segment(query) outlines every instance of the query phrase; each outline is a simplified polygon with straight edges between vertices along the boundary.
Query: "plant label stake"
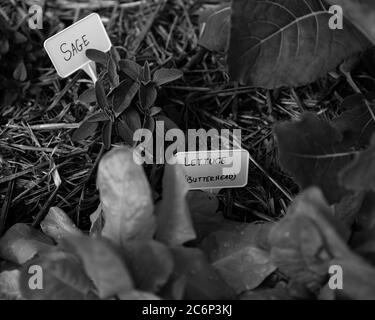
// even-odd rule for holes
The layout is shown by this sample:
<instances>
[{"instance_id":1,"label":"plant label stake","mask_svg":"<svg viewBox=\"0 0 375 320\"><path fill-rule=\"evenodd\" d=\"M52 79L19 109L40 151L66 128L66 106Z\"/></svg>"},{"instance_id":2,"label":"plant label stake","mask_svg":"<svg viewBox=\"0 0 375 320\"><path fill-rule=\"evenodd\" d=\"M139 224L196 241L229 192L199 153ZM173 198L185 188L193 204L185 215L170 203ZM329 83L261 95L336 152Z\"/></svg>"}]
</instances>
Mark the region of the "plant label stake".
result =
<instances>
[{"instance_id":1,"label":"plant label stake","mask_svg":"<svg viewBox=\"0 0 375 320\"><path fill-rule=\"evenodd\" d=\"M190 190L208 190L228 188L236 188L243 187L247 184L248 180L249 154L248 151L241 149L235 149L231 150L198 151L184 152L176 153L176 163L184 166L185 172L185 178L188 183Z\"/></svg>"},{"instance_id":2,"label":"plant label stake","mask_svg":"<svg viewBox=\"0 0 375 320\"><path fill-rule=\"evenodd\" d=\"M108 35L102 22L99 15L97 13L93 13L77 22L53 36L47 39L44 43L44 47L54 66L59 76L65 78L69 76L80 69L81 69L88 74L94 83L97 81L97 76L95 62L88 59L85 53L87 49L96 49L105 52L109 51L112 45Z\"/></svg>"}]
</instances>

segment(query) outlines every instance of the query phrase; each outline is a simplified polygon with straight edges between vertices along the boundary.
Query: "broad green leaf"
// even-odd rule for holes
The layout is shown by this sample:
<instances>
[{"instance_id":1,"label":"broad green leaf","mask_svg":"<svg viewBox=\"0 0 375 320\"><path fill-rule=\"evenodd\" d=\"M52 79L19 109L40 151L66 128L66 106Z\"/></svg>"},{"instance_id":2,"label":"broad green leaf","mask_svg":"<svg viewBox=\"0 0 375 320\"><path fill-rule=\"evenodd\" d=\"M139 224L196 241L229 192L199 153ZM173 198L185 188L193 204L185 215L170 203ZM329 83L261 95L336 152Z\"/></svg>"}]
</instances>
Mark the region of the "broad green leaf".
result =
<instances>
[{"instance_id":1,"label":"broad green leaf","mask_svg":"<svg viewBox=\"0 0 375 320\"><path fill-rule=\"evenodd\" d=\"M119 133L119 134L126 143L131 147L134 143L133 136L135 131L141 128L142 124L141 125L141 120L139 114L135 108L131 107L127 108L125 112L120 115L118 119L120 120L117 123L117 129Z\"/></svg>"},{"instance_id":2,"label":"broad green leaf","mask_svg":"<svg viewBox=\"0 0 375 320\"><path fill-rule=\"evenodd\" d=\"M93 135L98 127L98 122L96 122L84 121L80 126L79 128L74 131L72 138L73 141L78 142L84 140L89 137Z\"/></svg>"},{"instance_id":3,"label":"broad green leaf","mask_svg":"<svg viewBox=\"0 0 375 320\"><path fill-rule=\"evenodd\" d=\"M9 42L7 38L5 37L1 37L0 40L0 54L3 55L7 54L9 51Z\"/></svg>"},{"instance_id":4,"label":"broad green leaf","mask_svg":"<svg viewBox=\"0 0 375 320\"><path fill-rule=\"evenodd\" d=\"M172 255L167 247L161 243L152 240L147 242L139 242L129 243L124 247L127 264L134 281L135 287L139 290L149 292L158 292L167 282L172 273L174 264Z\"/></svg>"},{"instance_id":5,"label":"broad green leaf","mask_svg":"<svg viewBox=\"0 0 375 320\"><path fill-rule=\"evenodd\" d=\"M20 32L15 31L12 36L13 36L14 43L17 44L22 44L27 42L28 40L28 39L25 35Z\"/></svg>"},{"instance_id":6,"label":"broad green leaf","mask_svg":"<svg viewBox=\"0 0 375 320\"><path fill-rule=\"evenodd\" d=\"M183 168L179 165L169 165L167 164L164 169L163 186L163 198L157 205L156 210L157 224L156 239L170 246L178 246L196 238L196 234L193 227L188 205L186 201L186 197L188 190L188 186L184 176Z\"/></svg>"},{"instance_id":7,"label":"broad green leaf","mask_svg":"<svg viewBox=\"0 0 375 320\"><path fill-rule=\"evenodd\" d=\"M111 148L112 140L112 132L113 124L111 121L107 121L106 123L105 121L102 131L102 137L105 150L109 150Z\"/></svg>"},{"instance_id":8,"label":"broad green leaf","mask_svg":"<svg viewBox=\"0 0 375 320\"><path fill-rule=\"evenodd\" d=\"M203 253L199 249L191 248L178 247L172 249L175 265L173 276L174 279L178 279L183 275L186 279L186 286L184 294L184 299L191 300L212 300L231 299L235 296L233 291L217 272L208 262Z\"/></svg>"},{"instance_id":9,"label":"broad green leaf","mask_svg":"<svg viewBox=\"0 0 375 320\"><path fill-rule=\"evenodd\" d=\"M220 229L211 233L207 238L203 240L201 247L215 267L231 287L238 293L256 288L271 274L277 269L272 262L269 253L266 249L268 244L266 239L272 225L264 224L244 224L228 221L224 221Z\"/></svg>"},{"instance_id":10,"label":"broad green leaf","mask_svg":"<svg viewBox=\"0 0 375 320\"><path fill-rule=\"evenodd\" d=\"M151 73L150 66L147 60L146 60L142 69L142 81L144 85L147 85L151 80Z\"/></svg>"},{"instance_id":11,"label":"broad green leaf","mask_svg":"<svg viewBox=\"0 0 375 320\"><path fill-rule=\"evenodd\" d=\"M117 65L118 65L121 59L120 55L117 49L115 48L117 47L112 46L110 50L110 54L116 64Z\"/></svg>"},{"instance_id":12,"label":"broad green leaf","mask_svg":"<svg viewBox=\"0 0 375 320\"><path fill-rule=\"evenodd\" d=\"M0 257L8 261L21 265L33 258L36 254L48 249L53 245L53 241L49 238L37 230L25 224L19 223L12 226L0 239Z\"/></svg>"},{"instance_id":13,"label":"broad green leaf","mask_svg":"<svg viewBox=\"0 0 375 320\"><path fill-rule=\"evenodd\" d=\"M369 0L326 0L329 4L334 5L338 5L342 7L345 18L346 17L365 35L370 39L374 45L375 43L375 31L374 27L375 11L375 4L373 1Z\"/></svg>"},{"instance_id":14,"label":"broad green leaf","mask_svg":"<svg viewBox=\"0 0 375 320\"><path fill-rule=\"evenodd\" d=\"M96 299L94 292L95 289L91 281L85 273L82 266L74 255L62 251L52 250L30 261L21 268L20 286L23 297L30 300L75 300ZM36 276L39 269L35 269L35 267L40 267L42 272L42 289L33 289L29 284L37 285L39 280Z\"/></svg>"},{"instance_id":15,"label":"broad green leaf","mask_svg":"<svg viewBox=\"0 0 375 320\"><path fill-rule=\"evenodd\" d=\"M258 0L232 0L232 25L228 57L229 71L232 79L246 85L271 89L287 86L292 87L305 85L315 81L337 67L342 61L356 53L361 52L369 46L369 41L349 22L345 19L343 30L334 30L329 27L329 20L332 16L321 1L311 0L282 0L278 1Z\"/></svg>"},{"instance_id":16,"label":"broad green leaf","mask_svg":"<svg viewBox=\"0 0 375 320\"><path fill-rule=\"evenodd\" d=\"M153 201L151 195L151 190L142 166L135 163L133 157L133 150L125 147L114 149L103 156L99 164L97 180L97 186L99 189L105 223L103 230L102 235L121 245L130 240L147 240L152 238L154 233L155 224L153 212Z\"/></svg>"},{"instance_id":17,"label":"broad green leaf","mask_svg":"<svg viewBox=\"0 0 375 320\"><path fill-rule=\"evenodd\" d=\"M287 288L286 285L280 282L273 288L260 288L246 292L239 297L240 300L263 300L261 301L268 300L292 300L292 298L289 293Z\"/></svg>"},{"instance_id":18,"label":"broad green leaf","mask_svg":"<svg viewBox=\"0 0 375 320\"><path fill-rule=\"evenodd\" d=\"M126 79L119 84L119 86L114 89L110 96L112 98L112 102L114 110L117 116L118 115L119 115L127 109L130 105L137 93L139 89L139 83L129 79Z\"/></svg>"},{"instance_id":19,"label":"broad green leaf","mask_svg":"<svg viewBox=\"0 0 375 320\"><path fill-rule=\"evenodd\" d=\"M83 92L78 98L79 101L89 104L96 102L96 99L95 88L90 88Z\"/></svg>"},{"instance_id":20,"label":"broad green leaf","mask_svg":"<svg viewBox=\"0 0 375 320\"><path fill-rule=\"evenodd\" d=\"M102 111L105 111L109 110L109 106L107 98L105 92L103 84L101 80L98 80L95 84L95 89L97 102Z\"/></svg>"},{"instance_id":21,"label":"broad green leaf","mask_svg":"<svg viewBox=\"0 0 375 320\"><path fill-rule=\"evenodd\" d=\"M199 191L189 191L187 195L187 201L191 215L193 223L197 236L197 241L199 242L205 238L211 233L221 228L224 222L225 224L225 219L222 213L217 212L219 206L219 202L216 196L207 192Z\"/></svg>"},{"instance_id":22,"label":"broad green leaf","mask_svg":"<svg viewBox=\"0 0 375 320\"><path fill-rule=\"evenodd\" d=\"M165 130L167 131L171 129L179 129L179 126L172 120L168 117L164 115L160 114L157 114L155 118L156 121L163 121L164 123Z\"/></svg>"},{"instance_id":23,"label":"broad green leaf","mask_svg":"<svg viewBox=\"0 0 375 320\"><path fill-rule=\"evenodd\" d=\"M273 261L282 273L291 278L291 280L302 286L316 295L325 281L326 281L329 267L335 257L351 256L351 253L345 242L347 235L343 233L343 227L340 222L334 219L333 211L328 205L319 189L314 188L310 188L297 197L289 208L285 217L280 221L274 225L269 235L269 240L271 247L271 256Z\"/></svg>"},{"instance_id":24,"label":"broad green leaf","mask_svg":"<svg viewBox=\"0 0 375 320\"><path fill-rule=\"evenodd\" d=\"M90 237L86 236L77 237L76 235L68 238L63 238L62 243L63 247L68 248L77 254L83 262L84 268L87 274L94 283L98 291L100 298L104 299L111 298L117 295L127 293L133 290L133 282L123 259L119 252L118 248L113 245L107 240L103 238Z\"/></svg>"},{"instance_id":25,"label":"broad green leaf","mask_svg":"<svg viewBox=\"0 0 375 320\"><path fill-rule=\"evenodd\" d=\"M182 77L183 76L183 72L177 69L173 69L161 68L156 71L153 76L153 81L156 85L160 86L174 81Z\"/></svg>"},{"instance_id":26,"label":"broad green leaf","mask_svg":"<svg viewBox=\"0 0 375 320\"><path fill-rule=\"evenodd\" d=\"M13 73L13 78L18 81L22 82L26 81L27 77L27 72L26 67L23 61L20 61Z\"/></svg>"},{"instance_id":27,"label":"broad green leaf","mask_svg":"<svg viewBox=\"0 0 375 320\"><path fill-rule=\"evenodd\" d=\"M102 205L101 202L98 206L98 207L90 216L91 227L90 228L90 236L97 236L101 235L103 227L104 227L104 221L102 209Z\"/></svg>"},{"instance_id":28,"label":"broad green leaf","mask_svg":"<svg viewBox=\"0 0 375 320\"><path fill-rule=\"evenodd\" d=\"M76 226L70 218L66 214L63 210L57 207L51 207L47 215L41 223L40 225L43 232L58 242L62 238L72 236L82 235L83 233Z\"/></svg>"},{"instance_id":29,"label":"broad green leaf","mask_svg":"<svg viewBox=\"0 0 375 320\"><path fill-rule=\"evenodd\" d=\"M108 55L104 52L100 51L96 49L87 49L86 52L86 56L91 60L97 63L101 64L105 66L107 65L108 57Z\"/></svg>"},{"instance_id":30,"label":"broad green leaf","mask_svg":"<svg viewBox=\"0 0 375 320\"><path fill-rule=\"evenodd\" d=\"M112 87L117 87L119 84L119 77L117 73L117 67L116 62L113 57L111 54L108 60L107 67L108 76L111 83Z\"/></svg>"},{"instance_id":31,"label":"broad green leaf","mask_svg":"<svg viewBox=\"0 0 375 320\"><path fill-rule=\"evenodd\" d=\"M344 99L339 109L343 111L337 118L333 119L332 124L335 127L340 131L343 136L343 143L349 147L354 147L357 149L363 147L367 147L370 143L372 135L375 133L375 122L371 113L375 113L374 102L375 97L373 93L365 95L366 97L360 94L354 94Z\"/></svg>"},{"instance_id":32,"label":"broad green leaf","mask_svg":"<svg viewBox=\"0 0 375 320\"><path fill-rule=\"evenodd\" d=\"M100 111L88 117L86 121L91 122L99 122L108 121L109 119L108 115L104 112Z\"/></svg>"},{"instance_id":33,"label":"broad green leaf","mask_svg":"<svg viewBox=\"0 0 375 320\"><path fill-rule=\"evenodd\" d=\"M152 83L148 83L147 85L141 84L139 92L139 97L141 105L143 110L147 110L151 108L154 104L156 100L157 96L157 91L154 84Z\"/></svg>"},{"instance_id":34,"label":"broad green leaf","mask_svg":"<svg viewBox=\"0 0 375 320\"><path fill-rule=\"evenodd\" d=\"M0 300L18 300L22 299L22 295L20 291L19 283L20 275L20 270L16 269L12 269L14 270L7 270L0 272Z\"/></svg>"},{"instance_id":35,"label":"broad green leaf","mask_svg":"<svg viewBox=\"0 0 375 320\"><path fill-rule=\"evenodd\" d=\"M304 113L300 121L283 122L276 125L274 129L277 139L279 154L279 159L282 167L292 175L297 181L301 188L306 188L312 186L316 186L320 187L329 203L332 204L340 201L343 196L347 194L347 190L340 185L338 178L339 171L352 161L352 149L347 146L343 145L343 136L332 124L324 120L319 119L317 115L310 113Z\"/></svg>"},{"instance_id":36,"label":"broad green leaf","mask_svg":"<svg viewBox=\"0 0 375 320\"><path fill-rule=\"evenodd\" d=\"M144 300L142 301L149 300L161 300L159 297L154 294L149 292L145 292L137 290L134 290L129 293L123 294L119 296L119 299L122 300Z\"/></svg>"},{"instance_id":37,"label":"broad green leaf","mask_svg":"<svg viewBox=\"0 0 375 320\"><path fill-rule=\"evenodd\" d=\"M341 171L340 176L341 183L347 188L352 190L359 191L375 191L375 136L373 136L371 144L369 148L358 154L354 161Z\"/></svg>"},{"instance_id":38,"label":"broad green leaf","mask_svg":"<svg viewBox=\"0 0 375 320\"><path fill-rule=\"evenodd\" d=\"M228 49L229 43L231 20L231 4L226 3L226 4L217 5L208 8L201 13L200 19L201 31L200 38L198 44L208 50L212 51L225 53Z\"/></svg>"},{"instance_id":39,"label":"broad green leaf","mask_svg":"<svg viewBox=\"0 0 375 320\"><path fill-rule=\"evenodd\" d=\"M138 81L141 75L142 71L142 67L135 62L134 61L125 59L126 60L120 60L119 64L121 72L122 71L123 72L134 81Z\"/></svg>"}]
</instances>

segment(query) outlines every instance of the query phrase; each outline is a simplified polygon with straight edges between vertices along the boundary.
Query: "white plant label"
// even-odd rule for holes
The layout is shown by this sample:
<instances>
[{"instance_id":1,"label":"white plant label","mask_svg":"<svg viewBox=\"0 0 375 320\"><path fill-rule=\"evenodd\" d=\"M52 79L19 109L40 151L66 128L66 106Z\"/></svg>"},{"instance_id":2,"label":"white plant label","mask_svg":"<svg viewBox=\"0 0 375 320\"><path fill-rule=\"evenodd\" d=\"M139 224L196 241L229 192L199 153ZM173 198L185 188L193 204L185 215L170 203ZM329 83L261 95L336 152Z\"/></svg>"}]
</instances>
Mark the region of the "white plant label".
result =
<instances>
[{"instance_id":1,"label":"white plant label","mask_svg":"<svg viewBox=\"0 0 375 320\"><path fill-rule=\"evenodd\" d=\"M175 154L177 164L183 165L185 172L185 178L189 186L190 190L218 189L229 188L235 188L244 187L248 181L249 153L245 150L237 149L232 150L197 151L187 152L182 152Z\"/></svg>"},{"instance_id":2,"label":"white plant label","mask_svg":"<svg viewBox=\"0 0 375 320\"><path fill-rule=\"evenodd\" d=\"M50 58L59 76L63 78L67 77L80 69L82 69L93 78L96 74L95 65L91 60L86 57L85 51L88 49L96 49L105 52L109 51L112 45L104 26L99 15L95 13L93 13L77 22L53 36L47 39L44 43L44 47Z\"/></svg>"}]
</instances>

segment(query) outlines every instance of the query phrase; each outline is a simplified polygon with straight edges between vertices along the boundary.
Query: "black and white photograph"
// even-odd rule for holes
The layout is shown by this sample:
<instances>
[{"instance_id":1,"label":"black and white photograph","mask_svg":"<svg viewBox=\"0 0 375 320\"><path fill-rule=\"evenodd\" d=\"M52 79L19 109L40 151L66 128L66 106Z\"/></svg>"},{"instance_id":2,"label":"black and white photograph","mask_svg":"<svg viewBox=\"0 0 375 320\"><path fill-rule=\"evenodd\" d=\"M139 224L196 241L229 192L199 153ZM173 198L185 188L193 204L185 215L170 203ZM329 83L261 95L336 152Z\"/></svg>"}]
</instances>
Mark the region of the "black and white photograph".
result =
<instances>
[{"instance_id":1,"label":"black and white photograph","mask_svg":"<svg viewBox=\"0 0 375 320\"><path fill-rule=\"evenodd\" d=\"M308 301L327 300L375 300L375 0L0 0L0 300L127 300L130 318L147 319L237 317L241 310L250 310L253 301L288 300Z\"/></svg>"}]
</instances>

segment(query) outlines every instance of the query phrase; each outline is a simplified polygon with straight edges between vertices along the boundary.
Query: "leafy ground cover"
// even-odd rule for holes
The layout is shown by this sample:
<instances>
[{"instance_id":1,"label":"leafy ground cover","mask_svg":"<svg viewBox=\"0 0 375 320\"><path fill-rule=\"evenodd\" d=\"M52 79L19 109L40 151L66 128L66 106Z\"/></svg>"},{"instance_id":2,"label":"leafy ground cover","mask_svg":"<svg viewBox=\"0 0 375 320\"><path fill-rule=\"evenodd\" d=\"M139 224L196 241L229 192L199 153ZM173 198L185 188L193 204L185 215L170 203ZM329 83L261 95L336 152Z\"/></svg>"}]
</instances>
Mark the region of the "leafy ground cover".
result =
<instances>
[{"instance_id":1,"label":"leafy ground cover","mask_svg":"<svg viewBox=\"0 0 375 320\"><path fill-rule=\"evenodd\" d=\"M0 205L0 293L3 298L18 299L354 299L375 299L374 238L374 94L373 5L371 1L244 1L196 1L182 0L137 2L93 1L66 2L62 0L44 3L44 29L31 31L27 25L28 1L0 1L0 78ZM224 190L217 195L199 191L189 192L179 167L158 165L137 166L132 157L132 135L137 128L154 129L156 120L164 120L168 127L193 128L242 129L242 146L252 154L248 185L242 189ZM99 80L94 87L80 72L67 80L59 79L42 49L43 40L92 11L100 12L114 47L106 54L91 49L86 54L98 64ZM332 14L327 10L332 3L342 5L345 17L342 31L328 28ZM45 289L36 291L30 289L29 267L39 265L44 271ZM344 271L344 289L335 291L329 288L329 268L338 264Z\"/></svg>"}]
</instances>

